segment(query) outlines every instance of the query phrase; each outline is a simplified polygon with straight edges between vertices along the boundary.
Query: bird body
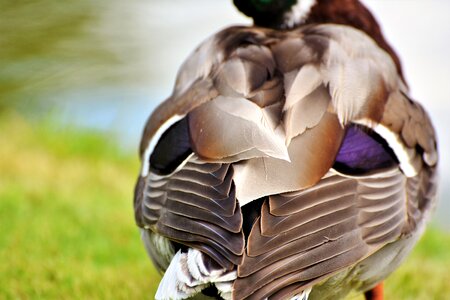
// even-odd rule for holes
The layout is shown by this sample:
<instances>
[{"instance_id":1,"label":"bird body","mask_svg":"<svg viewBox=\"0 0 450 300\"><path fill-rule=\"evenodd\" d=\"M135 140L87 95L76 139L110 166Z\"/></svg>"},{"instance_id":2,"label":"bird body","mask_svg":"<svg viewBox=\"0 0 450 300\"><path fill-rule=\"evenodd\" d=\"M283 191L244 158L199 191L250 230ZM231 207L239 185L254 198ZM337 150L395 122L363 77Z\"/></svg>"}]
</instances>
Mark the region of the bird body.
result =
<instances>
[{"instance_id":1,"label":"bird body","mask_svg":"<svg viewBox=\"0 0 450 300\"><path fill-rule=\"evenodd\" d=\"M427 114L418 103L410 99L397 56L383 38L376 23L358 27L350 22L365 23L351 18L348 25L343 22L307 21L307 16L323 19L327 9L333 11L332 17L339 17L347 2L360 8L358 1L342 1L343 7L333 8L331 4L338 2L321 0L302 7L306 12L294 14L304 22L293 21L289 28L280 28L285 19L272 26L230 27L214 35L199 46L180 68L172 95L155 110L147 122L141 144L142 167L135 190L135 214L146 248L156 267L165 273L157 293L156 299L181 299L213 291L225 299L338 299L353 290L363 292L370 290L397 268L419 238L434 202L437 154L434 130Z\"/></svg>"}]
</instances>

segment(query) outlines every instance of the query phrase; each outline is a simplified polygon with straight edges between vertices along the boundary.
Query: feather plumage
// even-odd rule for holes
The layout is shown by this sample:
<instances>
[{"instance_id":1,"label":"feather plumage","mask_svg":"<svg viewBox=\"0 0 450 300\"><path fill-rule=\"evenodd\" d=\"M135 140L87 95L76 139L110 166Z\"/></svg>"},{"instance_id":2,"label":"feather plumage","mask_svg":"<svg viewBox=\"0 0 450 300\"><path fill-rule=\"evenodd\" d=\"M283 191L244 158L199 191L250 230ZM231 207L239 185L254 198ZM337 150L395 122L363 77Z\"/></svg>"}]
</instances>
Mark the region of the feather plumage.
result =
<instances>
[{"instance_id":1,"label":"feather plumage","mask_svg":"<svg viewBox=\"0 0 450 300\"><path fill-rule=\"evenodd\" d=\"M377 24L356 0L348 0L344 6L361 10L361 14L345 22L344 8L331 8L319 0L307 10L312 20L307 18L295 28L283 31L260 27L230 27L216 34L201 45L181 67L172 96L157 108L147 123L141 145L143 168L135 190L135 214L138 225L144 228L143 239L158 269L168 269L158 294L159 298L174 282L183 287L176 299L195 294L217 279L198 275L203 267L213 274L237 274L225 282L215 283L223 298L244 299L326 298L339 285L338 295L343 296L352 289L365 291L390 274L407 254L419 235L433 203L437 154L434 130L427 114L418 103L408 98L398 58L382 37ZM335 19L338 24L316 24ZM169 266L168 257L173 256L174 267ZM336 12L326 20L325 12ZM296 14L304 19L308 14Z\"/></svg>"}]
</instances>

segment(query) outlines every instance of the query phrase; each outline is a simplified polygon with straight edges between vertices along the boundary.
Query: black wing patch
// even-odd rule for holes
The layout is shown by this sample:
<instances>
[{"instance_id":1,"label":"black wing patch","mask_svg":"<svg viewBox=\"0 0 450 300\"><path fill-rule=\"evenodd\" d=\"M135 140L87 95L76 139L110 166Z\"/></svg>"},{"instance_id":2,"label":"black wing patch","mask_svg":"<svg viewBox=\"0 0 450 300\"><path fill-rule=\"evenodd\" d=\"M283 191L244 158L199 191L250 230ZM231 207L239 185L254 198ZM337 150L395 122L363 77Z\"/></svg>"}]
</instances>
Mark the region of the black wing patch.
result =
<instances>
[{"instance_id":1,"label":"black wing patch","mask_svg":"<svg viewBox=\"0 0 450 300\"><path fill-rule=\"evenodd\" d=\"M150 157L150 171L159 175L168 175L175 171L176 169L192 152L189 134L188 122L187 118L184 118L176 123L163 133Z\"/></svg>"}]
</instances>

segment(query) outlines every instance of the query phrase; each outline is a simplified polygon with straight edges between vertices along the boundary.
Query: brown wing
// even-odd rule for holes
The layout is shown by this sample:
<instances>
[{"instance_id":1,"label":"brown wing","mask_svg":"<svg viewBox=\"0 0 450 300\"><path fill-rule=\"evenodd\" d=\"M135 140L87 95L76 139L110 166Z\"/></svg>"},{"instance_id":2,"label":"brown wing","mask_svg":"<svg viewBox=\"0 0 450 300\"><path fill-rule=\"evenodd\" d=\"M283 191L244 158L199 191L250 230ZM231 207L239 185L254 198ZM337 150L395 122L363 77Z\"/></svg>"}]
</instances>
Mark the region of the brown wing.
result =
<instances>
[{"instance_id":1,"label":"brown wing","mask_svg":"<svg viewBox=\"0 0 450 300\"><path fill-rule=\"evenodd\" d=\"M142 202L142 218L141 222L154 231L173 241L202 250L213 258L223 266L229 268L240 263L243 249L243 236L241 231L242 219L240 208L236 201L234 185L232 181L233 169L229 164L207 164L190 161L184 168L169 178L165 178L151 173L147 179L147 183Z\"/></svg>"},{"instance_id":2,"label":"brown wing","mask_svg":"<svg viewBox=\"0 0 450 300\"><path fill-rule=\"evenodd\" d=\"M394 240L399 236L405 221L405 188L406 180L399 170L390 170L374 179L369 177L357 179L330 174L313 187L303 191L271 196L263 205L260 219L255 223L248 240L248 244L243 263L239 267L239 279L235 282L236 298L262 299L271 295L275 291L300 282L307 284L357 262L383 245Z\"/></svg>"},{"instance_id":3,"label":"brown wing","mask_svg":"<svg viewBox=\"0 0 450 300\"><path fill-rule=\"evenodd\" d=\"M423 207L419 207L418 202L429 202L434 192L434 185L430 184L429 171L413 178L406 178L396 167L373 176L364 176L357 178L346 177L332 172L313 187L302 191L271 196L263 204L260 217L255 223L249 236L243 262L238 268L238 278L234 285L235 299L284 299L339 270L352 265L378 250L385 245L396 240L403 234L409 234L417 224L423 222L424 212Z\"/></svg>"}]
</instances>

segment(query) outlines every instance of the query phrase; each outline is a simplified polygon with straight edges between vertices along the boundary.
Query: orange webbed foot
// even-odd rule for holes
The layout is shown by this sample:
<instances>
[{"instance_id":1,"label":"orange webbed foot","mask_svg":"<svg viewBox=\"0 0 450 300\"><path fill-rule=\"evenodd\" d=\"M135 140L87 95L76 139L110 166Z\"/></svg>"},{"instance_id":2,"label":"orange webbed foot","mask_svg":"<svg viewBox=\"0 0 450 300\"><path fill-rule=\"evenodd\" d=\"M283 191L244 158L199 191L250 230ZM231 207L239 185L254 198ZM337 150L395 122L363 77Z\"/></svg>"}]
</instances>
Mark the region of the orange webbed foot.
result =
<instances>
[{"instance_id":1,"label":"orange webbed foot","mask_svg":"<svg viewBox=\"0 0 450 300\"><path fill-rule=\"evenodd\" d=\"M381 282L372 289L365 292L365 299L368 300L383 300L384 298L384 286L383 282Z\"/></svg>"}]
</instances>

